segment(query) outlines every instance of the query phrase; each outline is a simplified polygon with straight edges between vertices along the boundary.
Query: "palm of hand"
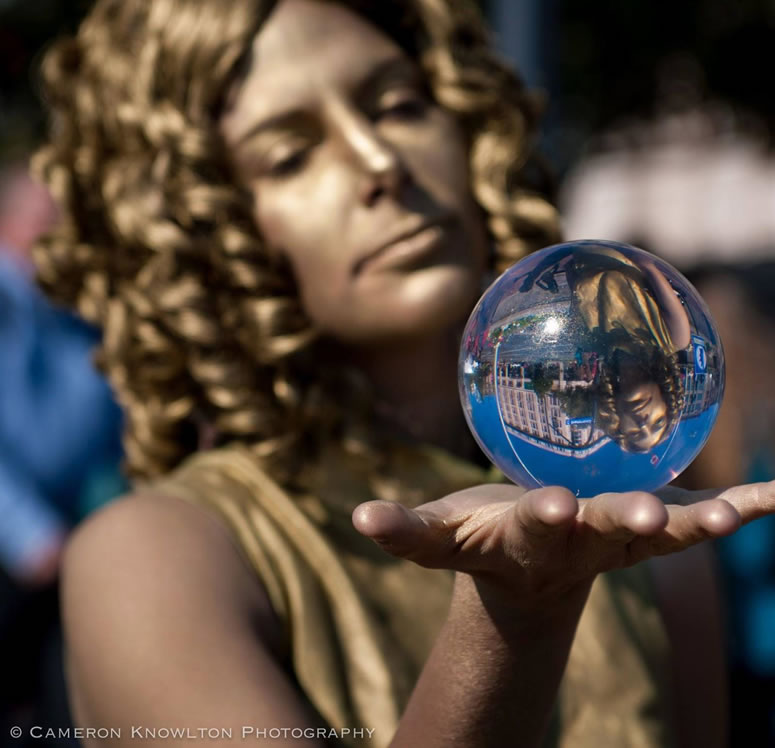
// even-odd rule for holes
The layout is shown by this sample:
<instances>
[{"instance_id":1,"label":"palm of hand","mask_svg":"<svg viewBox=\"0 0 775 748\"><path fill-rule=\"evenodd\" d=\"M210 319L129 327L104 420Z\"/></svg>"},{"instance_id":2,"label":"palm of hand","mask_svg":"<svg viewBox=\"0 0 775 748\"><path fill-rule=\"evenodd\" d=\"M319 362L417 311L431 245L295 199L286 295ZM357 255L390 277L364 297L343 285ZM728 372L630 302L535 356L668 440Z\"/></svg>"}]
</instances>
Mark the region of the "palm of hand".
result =
<instances>
[{"instance_id":1,"label":"palm of hand","mask_svg":"<svg viewBox=\"0 0 775 748\"><path fill-rule=\"evenodd\" d=\"M669 487L660 491L661 498L645 492L611 493L580 500L561 487L549 487L526 492L513 486L499 485L480 486L455 493L412 510L394 502L370 501L357 507L352 518L357 529L380 544L387 552L430 568L447 568L467 573L527 607L554 603L575 589L586 589L597 574L641 562L651 557L680 551L704 540L731 534L742 524L775 511L775 482L700 492L689 492Z\"/></svg>"}]
</instances>

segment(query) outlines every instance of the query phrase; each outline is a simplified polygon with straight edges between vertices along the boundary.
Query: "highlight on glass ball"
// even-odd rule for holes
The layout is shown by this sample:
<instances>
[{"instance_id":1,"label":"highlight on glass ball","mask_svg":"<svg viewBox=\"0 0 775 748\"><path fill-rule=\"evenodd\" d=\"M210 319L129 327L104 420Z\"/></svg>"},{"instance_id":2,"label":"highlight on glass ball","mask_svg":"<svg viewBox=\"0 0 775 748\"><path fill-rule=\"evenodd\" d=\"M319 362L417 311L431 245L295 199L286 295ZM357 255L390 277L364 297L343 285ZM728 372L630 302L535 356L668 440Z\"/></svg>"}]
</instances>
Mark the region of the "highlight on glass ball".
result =
<instances>
[{"instance_id":1,"label":"highlight on glass ball","mask_svg":"<svg viewBox=\"0 0 775 748\"><path fill-rule=\"evenodd\" d=\"M610 491L655 490L667 484L689 465L707 440L717 416L724 390L724 359L722 345L707 307L692 285L668 263L634 246L608 241L586 240L554 245L533 254L511 267L491 285L472 312L463 336L459 362L460 395L469 426L486 455L514 482L528 488L561 484L583 498Z\"/></svg>"}]
</instances>

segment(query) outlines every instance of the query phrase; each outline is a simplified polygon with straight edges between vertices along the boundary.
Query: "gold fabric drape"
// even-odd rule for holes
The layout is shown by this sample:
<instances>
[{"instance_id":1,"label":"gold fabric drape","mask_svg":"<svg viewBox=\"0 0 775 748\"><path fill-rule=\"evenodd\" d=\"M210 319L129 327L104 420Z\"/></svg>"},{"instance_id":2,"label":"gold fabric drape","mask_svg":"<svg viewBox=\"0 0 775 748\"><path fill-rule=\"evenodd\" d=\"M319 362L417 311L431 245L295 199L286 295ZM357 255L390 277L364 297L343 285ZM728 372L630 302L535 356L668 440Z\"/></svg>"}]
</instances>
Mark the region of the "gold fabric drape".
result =
<instances>
[{"instance_id":1,"label":"gold fabric drape","mask_svg":"<svg viewBox=\"0 0 775 748\"><path fill-rule=\"evenodd\" d=\"M351 526L351 512L360 503L374 498L367 475L356 460L334 450L324 456L310 492L290 496L259 469L247 451L233 446L194 455L174 472L154 485L154 490L194 502L215 512L228 525L241 552L264 586L287 635L292 673L305 695L331 727L369 728L376 730L368 744L376 748L387 747L417 678L446 617L452 590L453 572L426 569L388 556ZM608 574L596 581L578 629L546 748L665 748L673 744L666 714L668 644L644 566ZM462 462L437 449L397 446L391 462L403 485L410 486L401 500L410 507L476 484L502 479L499 473ZM343 739L344 746L364 745L363 739Z\"/></svg>"}]
</instances>

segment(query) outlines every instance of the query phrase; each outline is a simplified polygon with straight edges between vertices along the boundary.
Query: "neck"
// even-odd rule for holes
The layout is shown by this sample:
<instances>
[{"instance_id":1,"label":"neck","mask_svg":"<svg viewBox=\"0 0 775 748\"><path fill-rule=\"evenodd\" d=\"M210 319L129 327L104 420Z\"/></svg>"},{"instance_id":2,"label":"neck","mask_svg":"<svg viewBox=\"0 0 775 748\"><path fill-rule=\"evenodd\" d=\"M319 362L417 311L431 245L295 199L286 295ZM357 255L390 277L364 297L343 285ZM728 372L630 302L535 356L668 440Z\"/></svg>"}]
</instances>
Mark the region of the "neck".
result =
<instances>
[{"instance_id":1,"label":"neck","mask_svg":"<svg viewBox=\"0 0 775 748\"><path fill-rule=\"evenodd\" d=\"M455 329L446 334L362 350L355 355L354 362L367 376L375 390L377 412L387 426L400 436L437 446L467 459L475 459L478 450L465 422L458 391L457 370L459 331Z\"/></svg>"}]
</instances>

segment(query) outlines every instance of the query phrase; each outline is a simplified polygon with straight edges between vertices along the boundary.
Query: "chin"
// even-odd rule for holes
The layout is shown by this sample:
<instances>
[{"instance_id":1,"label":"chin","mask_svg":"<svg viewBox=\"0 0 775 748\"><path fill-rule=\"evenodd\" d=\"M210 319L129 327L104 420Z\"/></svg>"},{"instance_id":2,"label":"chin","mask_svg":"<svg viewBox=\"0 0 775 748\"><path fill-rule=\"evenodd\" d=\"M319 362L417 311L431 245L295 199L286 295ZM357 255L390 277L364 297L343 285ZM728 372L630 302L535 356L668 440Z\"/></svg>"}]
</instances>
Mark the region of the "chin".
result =
<instances>
[{"instance_id":1,"label":"chin","mask_svg":"<svg viewBox=\"0 0 775 748\"><path fill-rule=\"evenodd\" d=\"M462 273L459 268L444 267L423 277L419 273L405 282L397 293L372 295L354 307L352 323L357 321L356 326L350 326L349 334L341 332L336 336L352 343L385 343L405 341L444 333L453 328L462 328L477 300L481 289L478 277L473 278L471 273Z\"/></svg>"}]
</instances>

